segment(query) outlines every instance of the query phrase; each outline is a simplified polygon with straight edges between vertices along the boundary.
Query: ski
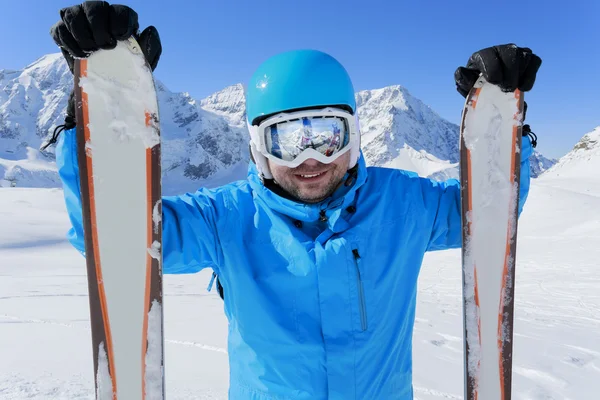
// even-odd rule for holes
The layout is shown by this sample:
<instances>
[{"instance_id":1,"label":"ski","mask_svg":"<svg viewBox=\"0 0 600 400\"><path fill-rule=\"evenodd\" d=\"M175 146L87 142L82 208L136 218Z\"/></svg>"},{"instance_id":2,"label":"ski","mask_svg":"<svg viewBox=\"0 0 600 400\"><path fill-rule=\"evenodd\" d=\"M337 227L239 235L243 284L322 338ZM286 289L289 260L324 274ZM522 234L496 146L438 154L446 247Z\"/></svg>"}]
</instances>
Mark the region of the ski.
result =
<instances>
[{"instance_id":1,"label":"ski","mask_svg":"<svg viewBox=\"0 0 600 400\"><path fill-rule=\"evenodd\" d=\"M463 299L465 366L465 400L509 400L511 396L515 271L520 165L521 124L523 107L523 95L520 91L504 92L497 86L480 77L467 97L462 117L460 133L460 167L463 237L462 257L463 271Z\"/></svg>"},{"instance_id":2,"label":"ski","mask_svg":"<svg viewBox=\"0 0 600 400\"><path fill-rule=\"evenodd\" d=\"M78 152L87 266L96 394L97 399L135 400L164 398L161 241L161 201L160 140L157 99L151 70L146 61L137 42L133 38L119 42L113 50L99 50L86 59L77 59L75 63L75 92L77 104L77 119Z\"/></svg>"}]
</instances>

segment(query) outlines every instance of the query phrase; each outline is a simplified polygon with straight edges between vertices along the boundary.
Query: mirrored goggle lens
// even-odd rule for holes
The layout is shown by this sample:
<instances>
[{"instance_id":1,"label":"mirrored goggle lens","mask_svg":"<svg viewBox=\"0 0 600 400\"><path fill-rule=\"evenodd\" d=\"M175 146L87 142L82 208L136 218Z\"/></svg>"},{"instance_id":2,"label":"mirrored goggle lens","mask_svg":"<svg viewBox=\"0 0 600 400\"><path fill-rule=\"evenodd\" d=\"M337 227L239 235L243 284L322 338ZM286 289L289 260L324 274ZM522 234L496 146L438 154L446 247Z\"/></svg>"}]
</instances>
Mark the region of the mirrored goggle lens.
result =
<instances>
[{"instance_id":1,"label":"mirrored goggle lens","mask_svg":"<svg viewBox=\"0 0 600 400\"><path fill-rule=\"evenodd\" d=\"M305 150L311 148L326 156L332 156L347 146L350 138L349 128L346 119L339 117L305 117L303 118L287 121L268 126L265 130L265 136L266 150L272 155L286 161L292 161L297 157Z\"/></svg>"}]
</instances>

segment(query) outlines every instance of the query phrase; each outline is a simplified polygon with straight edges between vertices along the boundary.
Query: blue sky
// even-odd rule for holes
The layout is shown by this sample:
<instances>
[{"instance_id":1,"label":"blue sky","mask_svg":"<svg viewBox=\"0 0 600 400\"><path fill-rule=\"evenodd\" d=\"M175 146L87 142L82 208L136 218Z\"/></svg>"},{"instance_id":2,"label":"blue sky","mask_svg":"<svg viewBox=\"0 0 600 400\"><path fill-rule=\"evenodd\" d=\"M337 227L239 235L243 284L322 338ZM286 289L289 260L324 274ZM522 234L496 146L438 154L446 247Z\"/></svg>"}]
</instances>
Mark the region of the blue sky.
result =
<instances>
[{"instance_id":1,"label":"blue sky","mask_svg":"<svg viewBox=\"0 0 600 400\"><path fill-rule=\"evenodd\" d=\"M462 97L454 90L453 73L457 66L464 65L471 53L484 47L511 42L531 48L544 59L535 87L525 97L529 105L527 121L540 138L539 150L549 157L558 157L568 152L581 136L600 124L600 21L600 2L589 0L572 0L568 2L512 0L487 2L466 0L327 1L307 0L253 1L122 0L138 12L141 26L155 25L161 34L164 51L155 75L173 91L187 91L196 98L201 98L234 83L246 82L256 67L266 58L281 51L299 48L316 48L330 53L344 64L353 79L356 90L372 89L394 84L401 84L445 118L458 124L463 103ZM58 51L47 32L58 18L58 9L76 2L59 0L2 1L0 17L0 68L20 69L44 54Z\"/></svg>"}]
</instances>

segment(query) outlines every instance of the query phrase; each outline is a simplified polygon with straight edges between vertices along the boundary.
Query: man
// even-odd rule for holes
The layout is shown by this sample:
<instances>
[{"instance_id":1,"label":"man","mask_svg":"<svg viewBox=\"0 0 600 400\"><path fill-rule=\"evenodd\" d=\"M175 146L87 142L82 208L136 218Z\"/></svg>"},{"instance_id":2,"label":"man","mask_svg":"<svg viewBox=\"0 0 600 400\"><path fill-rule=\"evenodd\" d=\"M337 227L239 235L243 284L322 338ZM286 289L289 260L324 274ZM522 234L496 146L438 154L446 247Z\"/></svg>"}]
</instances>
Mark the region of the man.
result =
<instances>
[{"instance_id":1,"label":"man","mask_svg":"<svg viewBox=\"0 0 600 400\"><path fill-rule=\"evenodd\" d=\"M278 54L260 65L248 83L246 99L251 155L248 179L211 190L201 189L195 193L163 198L164 273L195 273L208 266L216 272L223 288L225 310L229 323L230 399L412 399L412 333L414 323L418 274L425 251L458 248L461 244L461 225L459 181L435 182L402 170L367 168L360 150L360 136L353 85L345 69L331 56L311 49ZM84 57L99 48L112 48L117 41L135 34L153 68L162 53L157 31L151 26L138 35L137 13L127 7L97 1L61 10L61 19L51 32L71 66L73 57ZM458 89L464 96L472 86L480 72L506 90L531 90L541 60L528 49L507 45L482 50L471 57L467 68L459 68L455 74ZM69 240L82 252L84 247L74 128L72 123L58 143L57 160L72 224ZM530 142L524 137L521 155L521 210L528 191ZM75 107L69 106L70 119Z\"/></svg>"}]
</instances>

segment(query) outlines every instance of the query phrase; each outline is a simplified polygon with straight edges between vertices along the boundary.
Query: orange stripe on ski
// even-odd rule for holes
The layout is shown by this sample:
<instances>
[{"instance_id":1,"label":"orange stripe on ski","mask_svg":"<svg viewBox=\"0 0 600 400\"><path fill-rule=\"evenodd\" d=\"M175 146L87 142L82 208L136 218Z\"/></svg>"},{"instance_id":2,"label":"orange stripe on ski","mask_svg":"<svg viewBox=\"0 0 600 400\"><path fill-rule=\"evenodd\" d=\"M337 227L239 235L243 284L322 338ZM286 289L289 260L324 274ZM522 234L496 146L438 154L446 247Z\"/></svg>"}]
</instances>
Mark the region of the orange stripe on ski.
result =
<instances>
[{"instance_id":1,"label":"orange stripe on ski","mask_svg":"<svg viewBox=\"0 0 600 400\"><path fill-rule=\"evenodd\" d=\"M146 279L145 286L144 313L142 339L142 397L144 400L146 396L145 375L146 371L145 358L148 348L147 338L148 328L148 322L150 306L151 276L152 278L152 258L149 252L146 256ZM146 148L146 177L147 191L146 195L147 209L147 248L151 250L153 242L153 215L152 192L152 148ZM146 127L150 127L152 119L152 115L147 110L145 113L145 123Z\"/></svg>"},{"instance_id":2,"label":"orange stripe on ski","mask_svg":"<svg viewBox=\"0 0 600 400\"><path fill-rule=\"evenodd\" d=\"M97 281L105 333L106 341L106 348L110 374L113 390L113 399L117 400L117 389L116 374L114 362L114 354L108 309L102 273L97 227L95 199L93 172L92 152L86 149L87 177L89 192L90 210L91 218L93 251L95 264ZM81 91L85 142L87 146L90 142L88 96L84 89L78 88ZM80 62L80 77L87 77L87 60L83 58Z\"/></svg>"},{"instance_id":3,"label":"orange stripe on ski","mask_svg":"<svg viewBox=\"0 0 600 400\"><path fill-rule=\"evenodd\" d=\"M474 93L472 97L471 98L471 106L474 110L476 107L476 106L480 92L481 92L482 88L480 87L481 88L476 88Z\"/></svg>"},{"instance_id":4,"label":"orange stripe on ski","mask_svg":"<svg viewBox=\"0 0 600 400\"><path fill-rule=\"evenodd\" d=\"M505 383L503 357L503 338L504 334L503 329L504 323L504 304L507 278L510 272L509 265L511 250L511 244L512 220L510 217L514 211L514 205L510 203L509 217L507 229L504 265L502 277L502 286L500 296L500 304L498 316L498 347L500 356L499 359L499 367L501 398L503 400L505 399ZM511 187L514 188L515 177L516 147L519 131L519 124L513 124L511 150L510 176L509 176ZM520 104L521 91L517 90L513 93L518 104ZM517 119L516 113L512 118ZM513 268L515 261L513 259Z\"/></svg>"}]
</instances>

